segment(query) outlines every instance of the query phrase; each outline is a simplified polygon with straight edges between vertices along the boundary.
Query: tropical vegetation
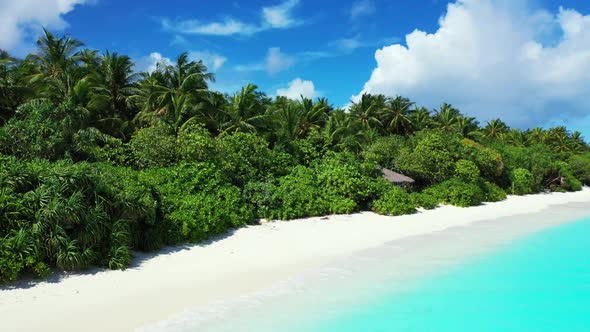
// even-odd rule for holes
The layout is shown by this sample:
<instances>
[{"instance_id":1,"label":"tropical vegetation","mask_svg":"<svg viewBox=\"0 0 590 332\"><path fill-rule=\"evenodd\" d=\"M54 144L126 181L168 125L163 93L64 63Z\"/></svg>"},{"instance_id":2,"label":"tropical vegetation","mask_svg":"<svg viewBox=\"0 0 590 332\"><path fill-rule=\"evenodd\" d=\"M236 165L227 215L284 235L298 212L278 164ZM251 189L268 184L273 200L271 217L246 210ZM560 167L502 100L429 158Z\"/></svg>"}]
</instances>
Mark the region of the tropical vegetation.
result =
<instances>
[{"instance_id":1,"label":"tropical vegetation","mask_svg":"<svg viewBox=\"0 0 590 332\"><path fill-rule=\"evenodd\" d=\"M523 195L543 191L575 191L590 183L590 149L579 132L570 132L564 127L518 130L497 119L482 124L446 103L431 111L404 97L365 94L345 109L334 107L326 98L293 100L267 95L250 83L231 96L208 89L215 77L202 62L181 53L174 63L160 63L153 72L135 72L132 58L113 52L101 52L85 48L79 40L46 32L38 40L36 52L20 60L1 50L0 55L0 282L11 282L27 274L45 278L52 269L77 271L96 266L122 270L130 265L134 251L147 251L185 242L198 242L262 219L286 219L370 210L389 215L413 214L420 208L431 209L442 203L466 207L504 199L507 194ZM416 183L401 187L392 185L381 176L383 167L412 177Z\"/></svg>"}]
</instances>

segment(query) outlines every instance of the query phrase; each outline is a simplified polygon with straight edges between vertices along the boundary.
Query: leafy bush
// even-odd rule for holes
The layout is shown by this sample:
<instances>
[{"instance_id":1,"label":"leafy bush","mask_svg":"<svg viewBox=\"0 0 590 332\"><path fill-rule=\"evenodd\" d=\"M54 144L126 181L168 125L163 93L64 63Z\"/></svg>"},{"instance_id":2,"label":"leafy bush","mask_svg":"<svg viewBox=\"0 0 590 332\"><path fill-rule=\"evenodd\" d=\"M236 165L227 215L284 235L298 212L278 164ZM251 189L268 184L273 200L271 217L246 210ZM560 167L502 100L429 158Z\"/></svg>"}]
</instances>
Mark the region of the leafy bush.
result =
<instances>
[{"instance_id":1,"label":"leafy bush","mask_svg":"<svg viewBox=\"0 0 590 332\"><path fill-rule=\"evenodd\" d=\"M556 190L560 189L566 191L578 191L582 189L582 182L576 178L571 167L569 163L563 162L556 163L558 168L554 175L551 175L550 178L556 179L554 178L561 179L557 183L553 182L549 189Z\"/></svg>"},{"instance_id":2,"label":"leafy bush","mask_svg":"<svg viewBox=\"0 0 590 332\"><path fill-rule=\"evenodd\" d=\"M481 176L489 180L494 180L501 176L504 170L504 165L501 154L497 151L491 148L486 147L478 143L468 139L464 139L461 141L462 147L461 156L464 158L474 162L481 172Z\"/></svg>"},{"instance_id":3,"label":"leafy bush","mask_svg":"<svg viewBox=\"0 0 590 332\"><path fill-rule=\"evenodd\" d=\"M245 200L253 205L255 210L255 215L260 218L272 218L273 212L280 208L280 203L277 197L277 183L276 179L272 178L265 181L256 181L250 182L245 185L243 193Z\"/></svg>"},{"instance_id":4,"label":"leafy bush","mask_svg":"<svg viewBox=\"0 0 590 332\"><path fill-rule=\"evenodd\" d=\"M179 161L179 157L177 151L176 138L169 127L160 124L153 127L149 127L138 130L131 140L130 145L132 151L136 166L141 169L152 167L163 167L172 165Z\"/></svg>"},{"instance_id":5,"label":"leafy bush","mask_svg":"<svg viewBox=\"0 0 590 332\"><path fill-rule=\"evenodd\" d=\"M495 202L504 200L508 197L506 193L502 188L495 184L490 182L484 181L480 182L480 186L484 192L484 201L487 202Z\"/></svg>"},{"instance_id":6,"label":"leafy bush","mask_svg":"<svg viewBox=\"0 0 590 332\"><path fill-rule=\"evenodd\" d=\"M356 160L353 155L346 153L332 153L313 163L310 167L296 166L290 174L279 179L275 189L267 185L266 190L276 190L274 195L267 191L264 200L268 207L268 215L273 218L288 219L322 215L332 213L350 213L366 207L383 189L386 184L383 179L372 176L369 171L376 172L375 166L365 167Z\"/></svg>"},{"instance_id":7,"label":"leafy bush","mask_svg":"<svg viewBox=\"0 0 590 332\"><path fill-rule=\"evenodd\" d=\"M25 272L31 272L41 277L47 275L49 265L65 270L80 270L95 265L124 268L130 264L130 248L144 249L138 239L150 239L149 233L158 227L156 216L156 202L149 188L139 185L135 171L103 164L72 163L65 161L50 163L46 161L23 162L5 157L0 167L0 216L2 222L0 228L0 259L4 272L2 279L8 281Z\"/></svg>"},{"instance_id":8,"label":"leafy bush","mask_svg":"<svg viewBox=\"0 0 590 332\"><path fill-rule=\"evenodd\" d=\"M317 177L317 184L327 197L343 197L355 202L355 206L362 207L366 205L372 197L373 182L376 181L374 177L369 176L368 172L372 171L376 174L374 166L369 166L367 170L364 165L359 163L353 155L349 153L333 153L329 154L320 161L313 164L314 171Z\"/></svg>"},{"instance_id":9,"label":"leafy bush","mask_svg":"<svg viewBox=\"0 0 590 332\"><path fill-rule=\"evenodd\" d=\"M528 171L532 177L532 183L527 184L528 188L522 188L527 193L537 192L545 188L545 182L548 174L553 172L556 167L557 158L547 146L537 145L529 147L520 147L503 144L497 144L493 147L501 152L505 163L505 188L512 193L512 184L515 170L520 169L524 169Z\"/></svg>"},{"instance_id":10,"label":"leafy bush","mask_svg":"<svg viewBox=\"0 0 590 332\"><path fill-rule=\"evenodd\" d=\"M372 207L373 211L380 214L391 215L398 215L411 214L416 212L416 205L412 201L409 194L405 191L398 187L392 186L388 191L383 194L380 198L373 202Z\"/></svg>"},{"instance_id":11,"label":"leafy bush","mask_svg":"<svg viewBox=\"0 0 590 332\"><path fill-rule=\"evenodd\" d=\"M523 195L533 193L533 188L535 184L535 181L532 174L526 169L521 168L517 168L512 171L511 177L512 181L511 188L511 193L517 195Z\"/></svg>"},{"instance_id":12,"label":"leafy bush","mask_svg":"<svg viewBox=\"0 0 590 332\"><path fill-rule=\"evenodd\" d=\"M485 195L483 191L477 183L467 182L458 178L453 178L424 190L422 194L430 195L437 198L441 202L462 207L466 207L479 205L483 202Z\"/></svg>"},{"instance_id":13,"label":"leafy bush","mask_svg":"<svg viewBox=\"0 0 590 332\"><path fill-rule=\"evenodd\" d=\"M65 102L57 106L47 100L36 100L20 105L15 115L0 129L0 152L27 159L42 158L53 160L66 156L71 149L72 135L80 129L82 121L83 112L77 109L70 103Z\"/></svg>"},{"instance_id":14,"label":"leafy bush","mask_svg":"<svg viewBox=\"0 0 590 332\"><path fill-rule=\"evenodd\" d=\"M571 168L572 174L584 184L586 185L590 185L590 152L582 155L575 155L571 156L568 162Z\"/></svg>"},{"instance_id":15,"label":"leafy bush","mask_svg":"<svg viewBox=\"0 0 590 332\"><path fill-rule=\"evenodd\" d=\"M105 162L113 165L128 166L132 164L130 158L131 152L128 144L124 143L119 139L113 137L102 133L98 130L94 128L89 128L77 132L73 136L73 148L76 160L82 160L94 162Z\"/></svg>"},{"instance_id":16,"label":"leafy bush","mask_svg":"<svg viewBox=\"0 0 590 332\"><path fill-rule=\"evenodd\" d=\"M455 176L462 179L467 182L477 182L480 177L480 171L476 164L469 160L462 159L456 162L455 167Z\"/></svg>"},{"instance_id":17,"label":"leafy bush","mask_svg":"<svg viewBox=\"0 0 590 332\"><path fill-rule=\"evenodd\" d=\"M293 154L297 159L298 163L304 165L308 166L313 162L320 159L326 152L326 146L325 139L318 130L311 130L307 137L300 139L296 139L292 142L293 148Z\"/></svg>"},{"instance_id":18,"label":"leafy bush","mask_svg":"<svg viewBox=\"0 0 590 332\"><path fill-rule=\"evenodd\" d=\"M416 137L417 143L414 149L410 150L404 150L401 154L398 161L399 168L403 173L407 174L422 183L429 184L438 183L450 178L453 174L454 168L454 149L457 142L453 137L449 137L439 132L425 132L422 136Z\"/></svg>"},{"instance_id":19,"label":"leafy bush","mask_svg":"<svg viewBox=\"0 0 590 332\"><path fill-rule=\"evenodd\" d=\"M435 208L439 206L440 202L438 198L428 192L423 192L421 193L415 192L410 194L410 198L414 206L421 207L425 209L430 210Z\"/></svg>"},{"instance_id":20,"label":"leafy bush","mask_svg":"<svg viewBox=\"0 0 590 332\"><path fill-rule=\"evenodd\" d=\"M218 156L217 160L225 176L230 179L232 183L242 186L251 181L260 181L269 175L273 175L278 176L287 174L294 163L293 157L288 154L274 151L268 148L268 143L263 138L254 134L244 133L237 133L220 137L217 142Z\"/></svg>"},{"instance_id":21,"label":"leafy bush","mask_svg":"<svg viewBox=\"0 0 590 332\"><path fill-rule=\"evenodd\" d=\"M208 130L202 125L194 124L190 124L183 127L178 134L176 147L179 159L188 162L200 162L209 161L215 159L217 154L217 150L215 142Z\"/></svg>"},{"instance_id":22,"label":"leafy bush","mask_svg":"<svg viewBox=\"0 0 590 332\"><path fill-rule=\"evenodd\" d=\"M186 240L195 242L206 239L211 236L220 234L226 231L231 227L238 227L251 222L254 215L252 205L248 204L242 196L240 189L229 183L218 167L211 163L182 163L174 167L149 169L140 173L140 180L153 188L160 201L160 208L167 235L166 242L172 243Z\"/></svg>"},{"instance_id":23,"label":"leafy bush","mask_svg":"<svg viewBox=\"0 0 590 332\"><path fill-rule=\"evenodd\" d=\"M312 169L304 166L296 166L289 175L280 178L276 191L276 195L278 203L278 208L270 214L270 218L277 218L286 220L291 219L325 214L330 213L330 205L322 195L314 173Z\"/></svg>"},{"instance_id":24,"label":"leafy bush","mask_svg":"<svg viewBox=\"0 0 590 332\"><path fill-rule=\"evenodd\" d=\"M399 158L403 151L407 149L407 144L406 140L403 136L391 135L392 136L380 137L363 152L364 159L383 167L394 170L398 169L397 163Z\"/></svg>"}]
</instances>

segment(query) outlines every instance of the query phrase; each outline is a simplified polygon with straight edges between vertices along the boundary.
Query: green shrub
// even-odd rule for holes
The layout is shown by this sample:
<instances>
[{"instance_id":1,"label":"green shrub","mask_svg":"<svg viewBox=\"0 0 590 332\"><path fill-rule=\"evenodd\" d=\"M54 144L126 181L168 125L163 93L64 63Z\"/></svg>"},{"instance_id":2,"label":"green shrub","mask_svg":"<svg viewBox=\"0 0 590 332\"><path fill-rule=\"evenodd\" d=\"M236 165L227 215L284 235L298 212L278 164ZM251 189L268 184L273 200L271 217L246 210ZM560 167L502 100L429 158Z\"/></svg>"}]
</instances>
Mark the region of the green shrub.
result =
<instances>
[{"instance_id":1,"label":"green shrub","mask_svg":"<svg viewBox=\"0 0 590 332\"><path fill-rule=\"evenodd\" d=\"M557 165L558 168L557 173L557 177L563 180L559 184L560 189L567 191L578 191L582 189L582 182L576 178L570 164L563 162L558 162ZM556 185L551 187L551 189L556 190Z\"/></svg>"},{"instance_id":2,"label":"green shrub","mask_svg":"<svg viewBox=\"0 0 590 332\"><path fill-rule=\"evenodd\" d=\"M164 244L161 233L162 225L158 216L158 203L150 187L143 185L134 170L103 164L74 163L63 161L52 163L45 161L24 162L9 158L3 158L0 168L0 244L0 264L2 268L2 281L9 281L25 273L32 273L39 277L48 276L50 266L65 270L79 270L98 265L114 268L126 268L131 262L131 249L155 249Z\"/></svg>"},{"instance_id":3,"label":"green shrub","mask_svg":"<svg viewBox=\"0 0 590 332\"><path fill-rule=\"evenodd\" d=\"M217 150L215 142L208 130L203 125L195 124L191 124L183 127L178 133L176 150L178 154L179 159L188 162L200 162L214 160L217 156Z\"/></svg>"},{"instance_id":4,"label":"green shrub","mask_svg":"<svg viewBox=\"0 0 590 332\"><path fill-rule=\"evenodd\" d=\"M399 168L397 164L399 158L403 151L407 149L407 144L406 140L403 136L391 135L392 136L381 137L379 138L365 150L363 152L363 156L365 160L386 168L395 170Z\"/></svg>"},{"instance_id":5,"label":"green shrub","mask_svg":"<svg viewBox=\"0 0 590 332\"><path fill-rule=\"evenodd\" d=\"M536 145L530 147L514 146L503 144L496 144L493 147L502 153L503 158L505 165L505 182L503 186L510 192L514 194L518 194L519 190L522 189L522 194L537 192L545 188L545 183L547 179L547 175L553 172L556 168L557 156L550 150L548 146ZM525 184L525 188L516 188L516 192L513 192L512 186L514 179L514 172L518 169L526 169L532 177L532 183ZM525 182L531 181L528 178Z\"/></svg>"},{"instance_id":6,"label":"green shrub","mask_svg":"<svg viewBox=\"0 0 590 332\"><path fill-rule=\"evenodd\" d=\"M485 181L481 181L480 186L484 193L484 199L482 199L486 202L496 202L504 200L507 198L506 192L500 187L497 185L493 183Z\"/></svg>"},{"instance_id":7,"label":"green shrub","mask_svg":"<svg viewBox=\"0 0 590 332\"><path fill-rule=\"evenodd\" d=\"M130 147L137 167L141 169L153 167L163 167L172 165L178 162L179 158L177 147L176 138L170 129L166 126L160 124L153 127L149 127L138 130L130 142Z\"/></svg>"},{"instance_id":8,"label":"green shrub","mask_svg":"<svg viewBox=\"0 0 590 332\"><path fill-rule=\"evenodd\" d=\"M230 228L240 227L251 222L253 218L253 214L252 207L244 203L241 196L238 188L230 186L225 186L208 193L204 192L184 195L178 203L177 201L176 208L167 216L175 223L180 225L184 238L194 242L204 240L212 236L221 234L225 232Z\"/></svg>"},{"instance_id":9,"label":"green shrub","mask_svg":"<svg viewBox=\"0 0 590 332\"><path fill-rule=\"evenodd\" d=\"M429 184L439 183L452 177L454 170L454 157L455 151L458 141L452 136L445 135L435 131L429 132L428 131L413 139L417 141L415 148L410 150L403 150L399 157L397 164L400 170L404 173L412 177L420 183Z\"/></svg>"},{"instance_id":10,"label":"green shrub","mask_svg":"<svg viewBox=\"0 0 590 332\"><path fill-rule=\"evenodd\" d=\"M66 156L71 149L72 135L80 129L82 113L74 108L70 103L64 103L57 105L45 100L36 100L21 105L14 116L0 129L0 152L27 159L42 158L53 160Z\"/></svg>"},{"instance_id":11,"label":"green shrub","mask_svg":"<svg viewBox=\"0 0 590 332\"><path fill-rule=\"evenodd\" d=\"M273 178L263 181L257 181L249 182L245 185L243 193L245 200L254 206L256 216L260 218L272 218L273 212L280 208L280 203L277 197L277 181Z\"/></svg>"},{"instance_id":12,"label":"green shrub","mask_svg":"<svg viewBox=\"0 0 590 332\"><path fill-rule=\"evenodd\" d=\"M466 159L471 160L477 166L481 173L481 176L489 180L494 180L501 176L504 170L504 165L502 156L499 152L495 150L468 139L463 139L461 142L462 147L461 156Z\"/></svg>"},{"instance_id":13,"label":"green shrub","mask_svg":"<svg viewBox=\"0 0 590 332\"><path fill-rule=\"evenodd\" d=\"M439 206L440 202L438 198L433 195L428 193L429 192L425 192L419 193L415 192L410 194L410 198L412 202L415 206L424 208L425 209L430 210L435 208Z\"/></svg>"},{"instance_id":14,"label":"green shrub","mask_svg":"<svg viewBox=\"0 0 590 332\"><path fill-rule=\"evenodd\" d=\"M479 205L483 202L485 195L483 191L477 183L469 182L465 182L464 180L457 178L453 178L424 190L422 194L430 195L437 198L441 202L457 206L464 207L475 206Z\"/></svg>"},{"instance_id":15,"label":"green shrub","mask_svg":"<svg viewBox=\"0 0 590 332\"><path fill-rule=\"evenodd\" d=\"M333 153L328 155L321 160L313 164L313 168L317 178L317 185L327 197L331 197L335 199L342 197L347 199L355 203L355 208L366 205L372 196L372 183L375 179L367 174L367 170L363 168L363 165L359 163L353 155L348 153Z\"/></svg>"},{"instance_id":16,"label":"green shrub","mask_svg":"<svg viewBox=\"0 0 590 332\"><path fill-rule=\"evenodd\" d=\"M322 196L321 191L317 183L315 175L312 169L304 166L296 166L289 175L280 178L276 193L279 208L271 213L271 218L277 218L286 220L311 216L316 216L330 213L330 205Z\"/></svg>"},{"instance_id":17,"label":"green shrub","mask_svg":"<svg viewBox=\"0 0 590 332\"><path fill-rule=\"evenodd\" d=\"M297 166L286 176L279 178L276 185L265 185L258 182L247 187L248 195L258 202L264 215L270 218L290 219L331 214L349 213L363 209L381 192L386 184L382 178L376 176L376 167L362 164L350 153L329 153L323 158L312 163L309 167Z\"/></svg>"},{"instance_id":18,"label":"green shrub","mask_svg":"<svg viewBox=\"0 0 590 332\"><path fill-rule=\"evenodd\" d=\"M126 166L132 165L132 161L130 160L131 152L128 144L124 143L119 139L113 137L102 133L98 130L94 128L88 128L78 132L73 135L73 142L75 159L94 162L102 162L109 163L113 165Z\"/></svg>"},{"instance_id":19,"label":"green shrub","mask_svg":"<svg viewBox=\"0 0 590 332\"><path fill-rule=\"evenodd\" d=\"M233 183L241 187L251 181L262 181L269 175L279 176L287 174L294 164L293 157L288 154L274 151L268 148L268 143L263 138L254 134L244 133L236 133L218 138L217 143L218 162L224 174Z\"/></svg>"},{"instance_id":20,"label":"green shrub","mask_svg":"<svg viewBox=\"0 0 590 332\"><path fill-rule=\"evenodd\" d=\"M573 176L578 179L585 185L590 185L590 152L582 155L575 155L571 156L568 162L571 168Z\"/></svg>"},{"instance_id":21,"label":"green shrub","mask_svg":"<svg viewBox=\"0 0 590 332\"><path fill-rule=\"evenodd\" d=\"M140 173L140 181L153 188L160 201L160 205L166 237L166 242L179 242L185 240L196 242L222 233L233 227L237 227L252 222L254 215L253 206L247 203L238 187L231 185L217 165L210 163L182 163L174 167L149 169Z\"/></svg>"},{"instance_id":22,"label":"green shrub","mask_svg":"<svg viewBox=\"0 0 590 332\"><path fill-rule=\"evenodd\" d=\"M533 188L535 184L535 181L532 174L526 169L521 168L517 168L512 171L511 178L512 182L511 187L511 193L515 195L523 195L533 193Z\"/></svg>"},{"instance_id":23,"label":"green shrub","mask_svg":"<svg viewBox=\"0 0 590 332\"><path fill-rule=\"evenodd\" d=\"M24 269L24 262L15 255L9 245L8 240L0 238L0 284L5 283L12 282L18 279L18 278Z\"/></svg>"},{"instance_id":24,"label":"green shrub","mask_svg":"<svg viewBox=\"0 0 590 332\"><path fill-rule=\"evenodd\" d=\"M317 130L311 130L307 137L300 139L296 139L292 141L293 149L293 155L296 156L298 163L304 165L308 166L313 162L320 159L326 152L326 145L325 140L321 133Z\"/></svg>"},{"instance_id":25,"label":"green shrub","mask_svg":"<svg viewBox=\"0 0 590 332\"><path fill-rule=\"evenodd\" d=\"M457 161L455 165L455 176L467 182L477 182L480 177L480 171L476 164L469 160L460 159L462 160Z\"/></svg>"},{"instance_id":26,"label":"green shrub","mask_svg":"<svg viewBox=\"0 0 590 332\"><path fill-rule=\"evenodd\" d=\"M416 212L416 205L412 201L409 194L405 191L398 187L392 186L388 191L383 194L380 198L373 202L372 207L373 211L380 214L389 215L398 215L411 214Z\"/></svg>"}]
</instances>

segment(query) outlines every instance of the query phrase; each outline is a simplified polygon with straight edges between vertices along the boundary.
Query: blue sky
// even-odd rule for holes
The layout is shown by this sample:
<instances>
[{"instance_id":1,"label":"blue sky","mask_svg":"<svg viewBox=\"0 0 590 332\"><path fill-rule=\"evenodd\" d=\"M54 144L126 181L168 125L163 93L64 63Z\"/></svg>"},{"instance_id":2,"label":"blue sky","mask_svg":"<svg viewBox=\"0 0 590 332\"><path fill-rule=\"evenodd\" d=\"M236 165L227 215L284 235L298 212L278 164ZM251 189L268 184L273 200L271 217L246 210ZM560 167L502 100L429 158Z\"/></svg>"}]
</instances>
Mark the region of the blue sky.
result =
<instances>
[{"instance_id":1,"label":"blue sky","mask_svg":"<svg viewBox=\"0 0 590 332\"><path fill-rule=\"evenodd\" d=\"M213 88L232 93L246 83L253 82L270 95L282 94L290 96L327 96L335 106L344 106L362 92L401 94L433 109L446 100L483 121L497 117L506 118L514 126L542 126L565 123L590 136L590 91L590 75L580 75L590 64L590 2L569 0L464 0L451 2L439 0L353 0L193 1L49 0L41 4L34 0L0 0L0 45L17 55L32 50L34 36L42 24L57 32L69 34L83 41L91 48L115 51L129 55L136 60L140 69L148 69L156 59L171 59L185 50L194 58L202 58L218 76Z\"/></svg>"}]
</instances>

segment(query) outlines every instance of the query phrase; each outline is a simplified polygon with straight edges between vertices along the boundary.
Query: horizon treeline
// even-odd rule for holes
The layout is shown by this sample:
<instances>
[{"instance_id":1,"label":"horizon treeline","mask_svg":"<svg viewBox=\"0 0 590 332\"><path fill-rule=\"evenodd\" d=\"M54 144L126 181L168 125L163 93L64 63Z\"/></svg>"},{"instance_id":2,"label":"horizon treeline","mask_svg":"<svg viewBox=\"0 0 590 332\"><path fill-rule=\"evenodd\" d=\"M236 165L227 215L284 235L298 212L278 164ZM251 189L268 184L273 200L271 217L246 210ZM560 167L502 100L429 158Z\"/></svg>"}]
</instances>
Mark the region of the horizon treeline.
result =
<instances>
[{"instance_id":1,"label":"horizon treeline","mask_svg":"<svg viewBox=\"0 0 590 332\"><path fill-rule=\"evenodd\" d=\"M445 204L468 206L504 199L507 194L521 195L545 191L575 191L590 183L590 148L579 132L570 132L564 127L517 130L498 119L482 124L445 102L435 110L427 109L406 98L365 94L347 110L333 107L327 99L269 97L251 83L230 96L208 89L215 77L201 61L191 61L184 52L172 64L160 63L154 72L135 72L130 56L87 49L79 40L46 32L37 41L37 51L19 60L0 50L0 282L11 282L26 274L45 278L52 269L74 271L99 266L122 270L131 264L133 250L147 251L186 242L198 242L261 219L286 219L370 210L387 215L407 214ZM412 185L394 186L382 177L383 167L406 175L416 180Z\"/></svg>"}]
</instances>

